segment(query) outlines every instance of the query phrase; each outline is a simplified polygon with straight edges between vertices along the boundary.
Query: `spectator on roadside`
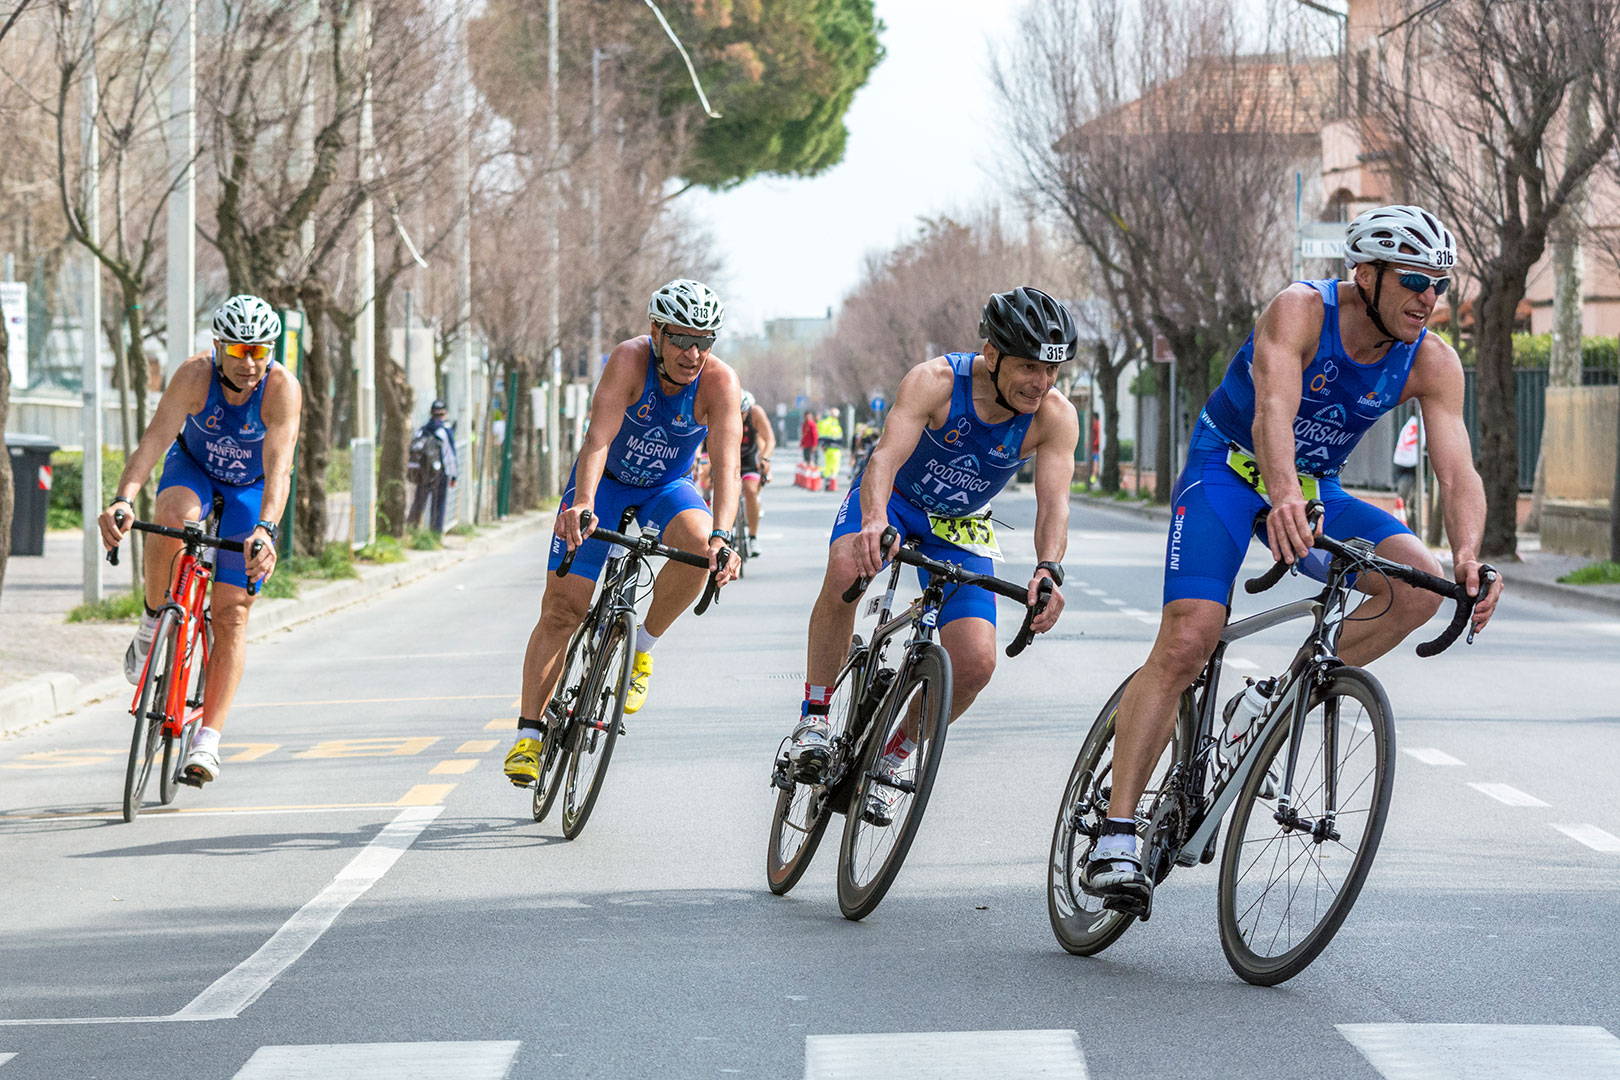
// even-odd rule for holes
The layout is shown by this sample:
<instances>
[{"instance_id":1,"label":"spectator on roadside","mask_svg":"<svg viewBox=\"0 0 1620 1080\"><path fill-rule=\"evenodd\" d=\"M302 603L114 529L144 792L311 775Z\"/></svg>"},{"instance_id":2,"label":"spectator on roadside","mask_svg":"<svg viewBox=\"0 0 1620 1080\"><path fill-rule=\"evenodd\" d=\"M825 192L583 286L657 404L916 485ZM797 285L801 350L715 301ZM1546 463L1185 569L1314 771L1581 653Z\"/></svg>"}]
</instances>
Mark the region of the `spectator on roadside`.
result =
<instances>
[{"instance_id":1,"label":"spectator on roadside","mask_svg":"<svg viewBox=\"0 0 1620 1080\"><path fill-rule=\"evenodd\" d=\"M407 477L414 485L414 495L407 519L408 528L418 528L429 499L434 501L430 527L436 534L444 531L449 488L456 486L459 473L453 431L446 421L447 409L444 400L434 400L430 407L430 418L416 433L411 442L407 466Z\"/></svg>"},{"instance_id":2,"label":"spectator on roadside","mask_svg":"<svg viewBox=\"0 0 1620 1080\"><path fill-rule=\"evenodd\" d=\"M1409 418L1398 437L1393 456L1398 513L1407 526L1415 531L1417 527L1417 467L1419 463L1419 419L1416 414Z\"/></svg>"},{"instance_id":3,"label":"spectator on roadside","mask_svg":"<svg viewBox=\"0 0 1620 1080\"><path fill-rule=\"evenodd\" d=\"M801 429L801 448L804 464L815 464L817 459L817 449L819 442L819 432L816 414L811 410L807 409L804 414Z\"/></svg>"}]
</instances>

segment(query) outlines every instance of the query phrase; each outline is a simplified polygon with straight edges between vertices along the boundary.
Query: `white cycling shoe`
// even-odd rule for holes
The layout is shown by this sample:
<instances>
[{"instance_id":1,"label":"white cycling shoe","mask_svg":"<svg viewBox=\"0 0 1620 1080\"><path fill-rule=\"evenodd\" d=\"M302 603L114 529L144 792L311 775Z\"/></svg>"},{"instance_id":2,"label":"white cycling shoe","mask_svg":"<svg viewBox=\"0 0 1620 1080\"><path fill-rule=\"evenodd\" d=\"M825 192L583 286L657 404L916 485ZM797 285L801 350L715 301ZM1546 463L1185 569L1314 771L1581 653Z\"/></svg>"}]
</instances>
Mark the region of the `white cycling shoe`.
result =
<instances>
[{"instance_id":1,"label":"white cycling shoe","mask_svg":"<svg viewBox=\"0 0 1620 1080\"><path fill-rule=\"evenodd\" d=\"M189 752L182 768L181 778L186 783L199 787L206 783L217 779L221 771L221 765L217 752L209 749L195 748Z\"/></svg>"}]
</instances>

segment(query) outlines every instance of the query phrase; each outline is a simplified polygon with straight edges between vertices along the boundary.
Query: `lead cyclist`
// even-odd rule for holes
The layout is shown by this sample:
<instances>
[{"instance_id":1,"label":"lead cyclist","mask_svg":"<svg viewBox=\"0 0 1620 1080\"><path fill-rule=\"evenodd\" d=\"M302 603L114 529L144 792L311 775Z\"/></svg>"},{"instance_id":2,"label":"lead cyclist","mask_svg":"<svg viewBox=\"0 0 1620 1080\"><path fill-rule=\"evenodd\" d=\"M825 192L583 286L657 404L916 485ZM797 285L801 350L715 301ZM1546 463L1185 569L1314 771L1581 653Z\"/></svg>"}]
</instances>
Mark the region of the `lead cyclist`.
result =
<instances>
[{"instance_id":1,"label":"lead cyclist","mask_svg":"<svg viewBox=\"0 0 1620 1080\"><path fill-rule=\"evenodd\" d=\"M1305 512L1310 498L1326 504L1322 530L1335 539L1359 537L1375 544L1377 555L1438 575L1439 563L1402 521L1344 491L1336 476L1350 452L1376 420L1408 399L1418 401L1428 431L1430 457L1441 484L1456 579L1478 594L1485 499L1463 420L1463 370L1454 349L1426 329L1440 296L1448 291L1457 253L1452 235L1428 210L1395 204L1366 211L1349 224L1345 251L1351 279L1293 282L1269 303L1199 417L1183 471L1173 490L1161 623L1152 651L1121 698L1117 719L1109 816L1079 879L1083 889L1126 910L1146 910L1153 887L1139 856L1134 816L1151 771L1172 735L1175 702L1203 669L1227 620L1226 605L1259 509L1270 503L1266 540L1273 556L1316 576L1325 568ZM1435 614L1440 597L1399 582L1369 577L1358 586L1369 596L1346 621L1338 652L1346 665L1363 666L1392 649ZM1476 632L1490 620L1503 587L1499 577L1473 611Z\"/></svg>"}]
</instances>

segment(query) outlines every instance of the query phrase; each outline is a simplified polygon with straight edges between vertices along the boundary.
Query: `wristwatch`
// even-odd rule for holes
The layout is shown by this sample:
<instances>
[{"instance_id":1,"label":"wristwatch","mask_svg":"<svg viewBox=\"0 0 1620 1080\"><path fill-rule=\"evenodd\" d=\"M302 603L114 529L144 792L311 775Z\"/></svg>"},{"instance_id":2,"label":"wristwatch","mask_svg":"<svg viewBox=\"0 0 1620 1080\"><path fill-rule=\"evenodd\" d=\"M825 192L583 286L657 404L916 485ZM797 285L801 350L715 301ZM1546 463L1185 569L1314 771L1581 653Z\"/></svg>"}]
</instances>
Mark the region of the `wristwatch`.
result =
<instances>
[{"instance_id":1,"label":"wristwatch","mask_svg":"<svg viewBox=\"0 0 1620 1080\"><path fill-rule=\"evenodd\" d=\"M256 523L256 528L263 528L269 536L273 545L279 546L279 527L276 523L266 520L261 520Z\"/></svg>"},{"instance_id":2,"label":"wristwatch","mask_svg":"<svg viewBox=\"0 0 1620 1080\"><path fill-rule=\"evenodd\" d=\"M1064 570L1061 563L1049 560L1037 563L1037 570L1043 569L1048 572L1056 586L1061 587L1064 581Z\"/></svg>"},{"instance_id":3,"label":"wristwatch","mask_svg":"<svg viewBox=\"0 0 1620 1080\"><path fill-rule=\"evenodd\" d=\"M731 530L715 529L710 532L710 539L720 538L726 546L730 546L733 542L733 534Z\"/></svg>"}]
</instances>

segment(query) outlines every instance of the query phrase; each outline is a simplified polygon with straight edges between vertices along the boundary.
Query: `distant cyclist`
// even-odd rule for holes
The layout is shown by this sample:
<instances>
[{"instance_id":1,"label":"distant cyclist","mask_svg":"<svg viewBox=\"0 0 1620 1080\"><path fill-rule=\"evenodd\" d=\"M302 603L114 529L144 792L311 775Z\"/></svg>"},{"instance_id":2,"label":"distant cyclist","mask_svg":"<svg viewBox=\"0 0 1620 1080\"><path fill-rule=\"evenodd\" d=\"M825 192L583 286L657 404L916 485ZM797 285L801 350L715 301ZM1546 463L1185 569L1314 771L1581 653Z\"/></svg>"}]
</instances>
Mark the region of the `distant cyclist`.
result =
<instances>
[{"instance_id":1,"label":"distant cyclist","mask_svg":"<svg viewBox=\"0 0 1620 1080\"><path fill-rule=\"evenodd\" d=\"M741 429L740 391L735 371L710 353L723 320L722 302L710 288L694 280L676 279L659 288L649 301L650 333L619 343L610 355L592 399L590 423L561 500L547 570L556 571L569 549L579 549L567 576L546 575L539 620L531 634L524 659L517 740L505 759L505 774L515 785L524 786L538 779L545 710L555 690L569 639L586 615L611 545L587 537L596 524L616 530L626 509L634 506L636 522L657 528L664 544L694 552L708 551L713 572L718 554L734 542L729 530L714 527L714 521L733 522L738 502ZM654 585L651 605L638 632L625 712L634 713L645 703L653 666L651 650L679 614L699 597L705 582L703 571L671 561L661 570ZM705 437L711 439L714 517L688 474ZM734 559L715 578L722 587L736 576ZM594 516L588 527L582 517L588 510Z\"/></svg>"},{"instance_id":2,"label":"distant cyclist","mask_svg":"<svg viewBox=\"0 0 1620 1080\"><path fill-rule=\"evenodd\" d=\"M1429 211L1397 204L1366 211L1349 224L1345 249L1352 279L1295 282L1271 300L1202 411L1170 503L1174 510L1167 546L1163 612L1156 642L1119 706L1109 818L1080 879L1085 891L1133 907L1145 905L1153 889L1137 850L1134 817L1151 769L1171 737L1175 702L1203 668L1225 624L1230 590L1246 551L1257 511L1270 504L1267 542L1274 557L1320 573L1305 505L1312 498L1326 503L1324 530L1329 537L1368 539L1382 557L1438 575L1439 563L1407 527L1386 511L1346 494L1337 477L1351 450L1377 419L1404 401L1416 399L1424 417L1431 460L1442 487L1456 579L1477 593L1486 504L1463 421L1464 377L1457 354L1444 340L1425 331L1434 307L1449 288L1456 252L1452 235ZM1363 666L1390 650L1433 615L1441 598L1401 583L1365 576L1357 585L1370 596L1347 620L1338 649L1345 664ZM1473 611L1476 629L1490 620L1502 588L1499 579Z\"/></svg>"},{"instance_id":3,"label":"distant cyclist","mask_svg":"<svg viewBox=\"0 0 1620 1080\"><path fill-rule=\"evenodd\" d=\"M745 506L747 529L746 542L750 559L760 556L758 537L761 516L761 488L770 479L771 457L775 448L775 435L765 409L757 403L752 392L743 391L741 397L743 432L740 451L742 492Z\"/></svg>"},{"instance_id":4,"label":"distant cyclist","mask_svg":"<svg viewBox=\"0 0 1620 1080\"><path fill-rule=\"evenodd\" d=\"M892 525L904 540L917 539L921 553L988 574L999 551L988 517L988 504L1029 458L1034 457L1037 506L1034 535L1037 563L1028 587L1032 604L1043 577L1055 585L1049 603L1032 625L1037 633L1051 629L1063 610L1061 561L1066 551L1070 491L1078 433L1077 412L1055 386L1061 365L1074 357L1077 333L1065 306L1037 289L1025 287L990 296L979 325L983 351L952 353L917 365L905 376L867 467L846 493L833 525L826 574L809 623L806 690L789 752L797 781L819 783L830 755L828 713L831 686L849 649L857 608L841 596L858 576L875 577L886 561L880 538ZM970 585L951 592L939 614L940 641L951 657L953 695L950 718L959 717L988 682L995 667L996 615L993 593ZM886 748L883 768L896 768L914 748L906 739Z\"/></svg>"},{"instance_id":5,"label":"distant cyclist","mask_svg":"<svg viewBox=\"0 0 1620 1080\"><path fill-rule=\"evenodd\" d=\"M172 528L206 518L218 497L224 505L218 532L224 539L264 542L255 556L219 550L210 602L215 640L208 664L202 726L182 767L184 779L199 785L220 776L219 738L244 669L246 625L253 598L247 593L248 581L268 579L276 564L277 523L285 507L301 413L301 389L293 375L271 358L282 329L277 311L255 295L235 295L213 313L213 349L186 360L170 378L147 429L126 464L110 503L97 519L105 548L112 549L127 535L134 519L132 501L162 456L163 468L153 513L154 523ZM157 618L182 541L148 534L143 564L145 613L124 658L124 673L131 683L137 683L156 635Z\"/></svg>"}]
</instances>

